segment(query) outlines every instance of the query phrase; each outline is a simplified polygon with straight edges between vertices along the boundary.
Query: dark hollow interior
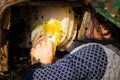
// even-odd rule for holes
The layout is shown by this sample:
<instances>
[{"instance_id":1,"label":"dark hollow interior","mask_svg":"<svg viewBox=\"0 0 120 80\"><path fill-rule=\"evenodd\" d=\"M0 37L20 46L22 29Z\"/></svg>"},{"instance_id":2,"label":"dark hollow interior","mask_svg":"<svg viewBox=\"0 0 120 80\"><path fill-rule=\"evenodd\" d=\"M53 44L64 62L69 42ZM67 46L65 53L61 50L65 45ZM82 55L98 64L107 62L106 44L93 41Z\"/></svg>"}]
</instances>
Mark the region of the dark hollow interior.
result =
<instances>
[{"instance_id":1,"label":"dark hollow interior","mask_svg":"<svg viewBox=\"0 0 120 80\"><path fill-rule=\"evenodd\" d=\"M33 19L37 22L38 22L39 18L43 18L44 17L39 17L37 16L38 12L37 14L38 8L40 6L13 6L11 9L11 21L10 19L11 24L9 34L9 56L8 60L10 76L12 76L9 78L13 79L12 78L20 79L21 75L23 74L26 69L27 68L28 68L31 63L30 60L30 56L29 54L31 46L31 40L30 42L31 35L31 31L35 28L33 27L39 24L39 23L34 23L33 25ZM57 50L56 52L57 54L55 55L59 58L63 57L66 53L67 54L69 53L65 51L62 52ZM83 9L78 7L76 7L78 8L74 8L75 13L79 15L79 14L83 13L77 10ZM78 16L80 17L82 15Z\"/></svg>"}]
</instances>

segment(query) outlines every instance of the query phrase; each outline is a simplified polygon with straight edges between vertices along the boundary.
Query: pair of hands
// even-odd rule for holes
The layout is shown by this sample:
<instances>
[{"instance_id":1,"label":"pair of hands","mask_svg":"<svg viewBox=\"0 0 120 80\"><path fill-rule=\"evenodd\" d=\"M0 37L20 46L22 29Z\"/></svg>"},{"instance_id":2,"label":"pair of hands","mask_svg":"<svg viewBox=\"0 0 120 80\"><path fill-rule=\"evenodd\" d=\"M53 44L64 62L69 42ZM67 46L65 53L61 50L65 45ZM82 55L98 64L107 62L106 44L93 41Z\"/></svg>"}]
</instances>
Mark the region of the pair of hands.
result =
<instances>
[{"instance_id":1,"label":"pair of hands","mask_svg":"<svg viewBox=\"0 0 120 80\"><path fill-rule=\"evenodd\" d=\"M36 63L37 62L35 61L40 62L44 64L51 64L53 62L54 56L53 48L52 43L50 40L46 39L47 38L43 36L39 38L35 41L34 40L33 46L34 44L34 47L32 47L30 52L31 60L32 64ZM38 41L38 42L35 46L35 42L36 42Z\"/></svg>"}]
</instances>

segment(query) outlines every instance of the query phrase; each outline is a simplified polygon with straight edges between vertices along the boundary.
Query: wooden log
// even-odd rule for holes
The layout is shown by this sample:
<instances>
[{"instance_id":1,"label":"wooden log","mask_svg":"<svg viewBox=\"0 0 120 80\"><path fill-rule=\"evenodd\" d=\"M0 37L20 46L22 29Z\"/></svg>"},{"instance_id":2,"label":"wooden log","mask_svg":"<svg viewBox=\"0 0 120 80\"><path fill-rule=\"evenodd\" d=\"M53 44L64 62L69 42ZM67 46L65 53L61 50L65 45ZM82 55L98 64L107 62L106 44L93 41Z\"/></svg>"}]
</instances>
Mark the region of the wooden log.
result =
<instances>
[{"instance_id":1,"label":"wooden log","mask_svg":"<svg viewBox=\"0 0 120 80\"><path fill-rule=\"evenodd\" d=\"M76 7L80 7L84 5L85 3L82 1L64 1L58 0L60 1L27 1L26 3L22 3L15 6L23 6L27 5L34 6L49 6L47 7L52 6L61 6L66 7L64 6Z\"/></svg>"},{"instance_id":2,"label":"wooden log","mask_svg":"<svg viewBox=\"0 0 120 80\"><path fill-rule=\"evenodd\" d=\"M6 42L5 45L4 45L0 47L0 73L7 71L8 71L8 42Z\"/></svg>"}]
</instances>

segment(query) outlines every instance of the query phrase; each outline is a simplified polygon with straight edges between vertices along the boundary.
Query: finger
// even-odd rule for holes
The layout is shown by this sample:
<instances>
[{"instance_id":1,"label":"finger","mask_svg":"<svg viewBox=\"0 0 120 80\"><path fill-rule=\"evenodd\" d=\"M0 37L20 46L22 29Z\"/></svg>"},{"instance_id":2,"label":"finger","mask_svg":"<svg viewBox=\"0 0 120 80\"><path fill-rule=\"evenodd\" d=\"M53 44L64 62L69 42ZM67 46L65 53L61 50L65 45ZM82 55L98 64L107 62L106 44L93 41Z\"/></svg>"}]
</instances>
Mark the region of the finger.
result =
<instances>
[{"instance_id":1,"label":"finger","mask_svg":"<svg viewBox=\"0 0 120 80\"><path fill-rule=\"evenodd\" d=\"M30 51L30 55L31 57L34 53L35 49L33 48L32 47Z\"/></svg>"},{"instance_id":2,"label":"finger","mask_svg":"<svg viewBox=\"0 0 120 80\"><path fill-rule=\"evenodd\" d=\"M36 50L41 48L41 44L39 42L35 47Z\"/></svg>"},{"instance_id":3,"label":"finger","mask_svg":"<svg viewBox=\"0 0 120 80\"><path fill-rule=\"evenodd\" d=\"M54 57L54 51L52 43L52 41L48 40L47 41L47 45L49 49L49 56L50 58Z\"/></svg>"},{"instance_id":4,"label":"finger","mask_svg":"<svg viewBox=\"0 0 120 80\"><path fill-rule=\"evenodd\" d=\"M47 45L47 39L45 37L41 42L40 40L40 45L41 47L45 47L46 49Z\"/></svg>"},{"instance_id":5,"label":"finger","mask_svg":"<svg viewBox=\"0 0 120 80\"><path fill-rule=\"evenodd\" d=\"M34 43L38 38L38 37L42 36L40 34L40 32L38 32L35 36L33 41L31 42Z\"/></svg>"},{"instance_id":6,"label":"finger","mask_svg":"<svg viewBox=\"0 0 120 80\"><path fill-rule=\"evenodd\" d=\"M30 52L31 62L33 63L34 62L33 57L34 59L34 48L31 48Z\"/></svg>"},{"instance_id":7,"label":"finger","mask_svg":"<svg viewBox=\"0 0 120 80\"><path fill-rule=\"evenodd\" d=\"M44 41L45 37L46 36L40 36L32 45L32 47L34 47L41 42Z\"/></svg>"}]
</instances>

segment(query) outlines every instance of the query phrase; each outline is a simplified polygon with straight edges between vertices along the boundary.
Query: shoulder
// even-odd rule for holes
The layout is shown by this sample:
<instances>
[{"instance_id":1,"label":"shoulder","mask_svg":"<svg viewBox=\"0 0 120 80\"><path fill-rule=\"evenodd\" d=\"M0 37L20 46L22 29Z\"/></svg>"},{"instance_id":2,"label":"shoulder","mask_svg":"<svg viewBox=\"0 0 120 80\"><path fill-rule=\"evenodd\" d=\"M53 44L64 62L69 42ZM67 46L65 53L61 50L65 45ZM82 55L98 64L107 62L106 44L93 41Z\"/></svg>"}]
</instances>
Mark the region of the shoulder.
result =
<instances>
[{"instance_id":1,"label":"shoulder","mask_svg":"<svg viewBox=\"0 0 120 80\"><path fill-rule=\"evenodd\" d=\"M107 57L106 53L103 48L101 44L95 43L87 43L89 44L85 44L76 48L72 51L70 55L72 56L72 60L73 59L78 63L80 64L77 64L85 67L83 68L86 68L88 74L86 75L90 75L88 77L89 80L94 78L94 79L98 80L102 77L103 77L104 74L107 66L107 61L108 63L107 58Z\"/></svg>"},{"instance_id":2,"label":"shoulder","mask_svg":"<svg viewBox=\"0 0 120 80\"><path fill-rule=\"evenodd\" d=\"M105 51L102 46L102 45L95 43L90 43L83 45L76 48L70 53L72 57L73 56L77 56L79 58L91 63L94 63L96 60L96 64L100 62L101 63L102 62L106 62L107 64L107 55Z\"/></svg>"},{"instance_id":3,"label":"shoulder","mask_svg":"<svg viewBox=\"0 0 120 80\"><path fill-rule=\"evenodd\" d=\"M87 52L94 52L98 53L102 51L105 52L102 46L103 46L103 45L96 43L86 43L88 44L84 44L80 46L79 46L72 50L70 54L74 54L76 52L81 51L86 53Z\"/></svg>"},{"instance_id":4,"label":"shoulder","mask_svg":"<svg viewBox=\"0 0 120 80\"><path fill-rule=\"evenodd\" d=\"M101 62L107 62L107 55L105 51L102 46L102 45L94 43L89 43L84 45L83 45L76 48L72 51L68 57L72 57L70 58L77 57L74 59L79 58L80 58L80 61L82 59L91 63L92 62L97 61L97 62L101 61L99 62L103 61Z\"/></svg>"}]
</instances>

